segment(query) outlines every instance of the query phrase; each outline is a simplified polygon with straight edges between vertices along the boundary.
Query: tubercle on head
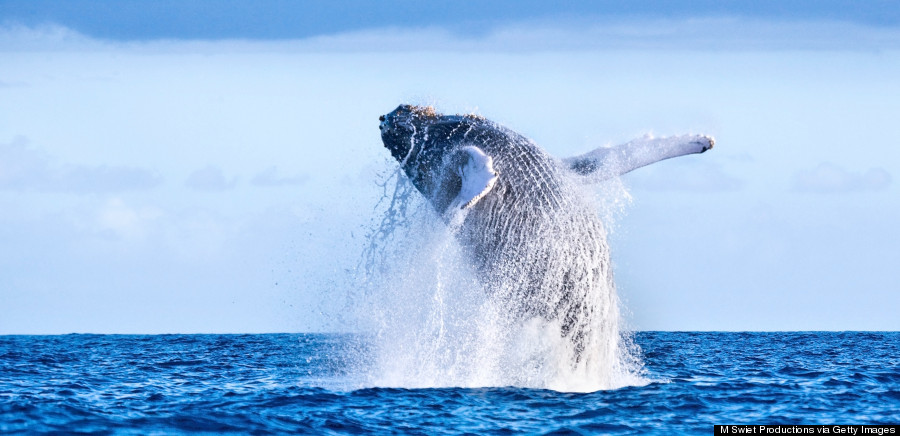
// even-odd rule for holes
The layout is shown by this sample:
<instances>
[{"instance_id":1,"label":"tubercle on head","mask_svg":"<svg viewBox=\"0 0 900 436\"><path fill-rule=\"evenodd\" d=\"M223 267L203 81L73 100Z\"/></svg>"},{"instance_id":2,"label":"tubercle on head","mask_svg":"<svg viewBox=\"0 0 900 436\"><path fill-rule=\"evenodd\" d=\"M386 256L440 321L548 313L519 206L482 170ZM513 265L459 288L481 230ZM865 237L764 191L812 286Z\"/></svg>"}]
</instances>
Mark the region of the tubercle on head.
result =
<instances>
[{"instance_id":1,"label":"tubercle on head","mask_svg":"<svg viewBox=\"0 0 900 436\"><path fill-rule=\"evenodd\" d=\"M432 106L422 106L405 104L407 105L402 105L402 108L408 111L413 115L419 118L428 119L433 119L438 118L442 115ZM456 114L456 116L469 119L483 121L487 118L477 113L471 112L472 113L460 114Z\"/></svg>"},{"instance_id":2,"label":"tubercle on head","mask_svg":"<svg viewBox=\"0 0 900 436\"><path fill-rule=\"evenodd\" d=\"M417 117L424 118L437 118L439 115L433 106L426 106L408 105L403 106Z\"/></svg>"}]
</instances>

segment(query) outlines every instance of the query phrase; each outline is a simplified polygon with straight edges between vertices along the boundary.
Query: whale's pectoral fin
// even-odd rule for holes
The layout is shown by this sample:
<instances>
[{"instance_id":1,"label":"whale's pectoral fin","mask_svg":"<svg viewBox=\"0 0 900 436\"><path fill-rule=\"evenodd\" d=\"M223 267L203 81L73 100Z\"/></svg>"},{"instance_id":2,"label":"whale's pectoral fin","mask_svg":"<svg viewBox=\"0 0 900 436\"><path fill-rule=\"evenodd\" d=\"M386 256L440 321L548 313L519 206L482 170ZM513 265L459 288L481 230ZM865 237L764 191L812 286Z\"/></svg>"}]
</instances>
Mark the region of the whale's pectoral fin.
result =
<instances>
[{"instance_id":1,"label":"whale's pectoral fin","mask_svg":"<svg viewBox=\"0 0 900 436\"><path fill-rule=\"evenodd\" d=\"M487 194L494 186L498 178L498 174L493 168L493 159L476 146L465 146L458 151L460 157L456 160L457 164L453 169L460 178L460 189L457 195L451 202L447 209L449 211L471 207Z\"/></svg>"},{"instance_id":2,"label":"whale's pectoral fin","mask_svg":"<svg viewBox=\"0 0 900 436\"><path fill-rule=\"evenodd\" d=\"M580 175L586 176L587 181L594 182L605 180L627 173L633 170L662 160L689 154L702 153L712 148L715 142L712 137L704 135L684 135L675 137L655 138L647 136L613 147L603 147L579 156L563 159L563 164L572 171Z\"/></svg>"}]
</instances>

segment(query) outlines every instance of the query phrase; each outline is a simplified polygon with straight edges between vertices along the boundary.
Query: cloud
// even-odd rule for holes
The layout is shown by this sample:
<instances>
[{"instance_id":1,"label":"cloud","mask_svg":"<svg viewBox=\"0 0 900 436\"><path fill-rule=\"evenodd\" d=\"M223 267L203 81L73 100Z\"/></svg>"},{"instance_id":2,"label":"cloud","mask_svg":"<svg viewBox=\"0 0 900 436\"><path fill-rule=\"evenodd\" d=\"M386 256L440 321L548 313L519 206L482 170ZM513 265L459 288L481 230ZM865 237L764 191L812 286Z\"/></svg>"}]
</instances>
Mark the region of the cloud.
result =
<instances>
[{"instance_id":1,"label":"cloud","mask_svg":"<svg viewBox=\"0 0 900 436\"><path fill-rule=\"evenodd\" d=\"M31 147L27 139L19 137L7 144L0 143L0 189L20 191L32 191L78 193L103 193L136 190L146 190L157 186L163 181L160 176L148 170L136 167L105 165L92 166L68 164L56 164L51 156L42 150Z\"/></svg>"},{"instance_id":2,"label":"cloud","mask_svg":"<svg viewBox=\"0 0 900 436\"><path fill-rule=\"evenodd\" d=\"M13 88L26 86L28 85L24 82L10 82L2 80L0 80L0 89L7 88Z\"/></svg>"},{"instance_id":3,"label":"cloud","mask_svg":"<svg viewBox=\"0 0 900 436\"><path fill-rule=\"evenodd\" d=\"M627 177L634 188L652 191L718 192L736 191L743 188L745 182L726 173L719 164L709 162L691 161L685 161L682 157L681 161L675 160L655 164L649 167L638 169L631 173Z\"/></svg>"},{"instance_id":4,"label":"cloud","mask_svg":"<svg viewBox=\"0 0 900 436\"><path fill-rule=\"evenodd\" d=\"M892 177L885 169L878 167L871 168L863 172L854 172L828 162L825 162L810 170L802 170L794 174L792 182L792 189L802 192L827 193L876 191L885 190L891 185Z\"/></svg>"},{"instance_id":5,"label":"cloud","mask_svg":"<svg viewBox=\"0 0 900 436\"><path fill-rule=\"evenodd\" d=\"M96 39L83 35L76 31L56 24L33 27L18 25L0 26L0 51L81 50L109 51L125 48L131 51L232 52L280 51L285 52L340 52L485 51L522 52L576 50L615 50L630 49L669 50L673 49L710 50L782 50L786 49L875 50L900 48L900 28L844 21L819 19L795 20L774 20L755 17L684 17L670 18L649 17L645 18L600 17L562 18L503 21L491 24L477 32L457 30L451 23L376 27L342 30L305 37L287 37L279 39L246 39L239 36L219 39L154 39L127 41Z\"/></svg>"},{"instance_id":6,"label":"cloud","mask_svg":"<svg viewBox=\"0 0 900 436\"><path fill-rule=\"evenodd\" d=\"M276 166L272 166L254 176L250 183L258 186L267 187L292 186L301 185L305 183L309 180L309 176L305 174L300 174L292 176L282 176L278 175L278 170Z\"/></svg>"},{"instance_id":7,"label":"cloud","mask_svg":"<svg viewBox=\"0 0 900 436\"><path fill-rule=\"evenodd\" d=\"M212 192L229 190L234 188L237 183L237 177L233 177L228 180L220 168L211 165L201 169L197 170L190 174L185 183L186 186L195 190Z\"/></svg>"},{"instance_id":8,"label":"cloud","mask_svg":"<svg viewBox=\"0 0 900 436\"><path fill-rule=\"evenodd\" d=\"M127 205L121 198L111 198L98 210L96 218L97 224L102 234L110 234L119 239L134 241L144 239L152 223L164 215L159 208L145 207L138 208Z\"/></svg>"}]
</instances>

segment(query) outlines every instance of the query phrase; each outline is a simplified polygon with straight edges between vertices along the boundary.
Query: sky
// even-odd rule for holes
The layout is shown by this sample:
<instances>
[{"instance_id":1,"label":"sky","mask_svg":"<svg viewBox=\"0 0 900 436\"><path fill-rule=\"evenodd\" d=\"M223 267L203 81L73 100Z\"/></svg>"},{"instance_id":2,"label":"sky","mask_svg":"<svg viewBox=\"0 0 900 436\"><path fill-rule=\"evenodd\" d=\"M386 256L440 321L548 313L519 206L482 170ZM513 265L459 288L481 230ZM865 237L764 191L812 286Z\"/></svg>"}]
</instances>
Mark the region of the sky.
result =
<instances>
[{"instance_id":1,"label":"sky","mask_svg":"<svg viewBox=\"0 0 900 436\"><path fill-rule=\"evenodd\" d=\"M713 151L654 164L622 177L631 200L608 226L617 286L632 329L647 330L900 330L900 297L900 142L895 133L900 107L900 7L894 2L569 2L564 6L541 2L263 2L0 1L0 334L292 332L340 330L332 295L345 285L373 220L381 182L395 164L381 144L376 118L402 103L433 104L444 113L476 112L531 137L552 155L567 157L643 135L710 134L717 139Z\"/></svg>"}]
</instances>

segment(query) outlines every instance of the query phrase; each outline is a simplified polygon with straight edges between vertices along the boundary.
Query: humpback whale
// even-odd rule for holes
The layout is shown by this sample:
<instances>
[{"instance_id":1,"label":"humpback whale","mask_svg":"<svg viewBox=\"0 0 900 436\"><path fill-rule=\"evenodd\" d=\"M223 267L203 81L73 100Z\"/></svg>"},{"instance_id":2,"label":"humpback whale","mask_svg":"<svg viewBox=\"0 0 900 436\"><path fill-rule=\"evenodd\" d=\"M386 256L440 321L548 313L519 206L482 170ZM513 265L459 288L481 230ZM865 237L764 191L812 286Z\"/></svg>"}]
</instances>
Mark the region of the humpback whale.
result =
<instances>
[{"instance_id":1,"label":"humpback whale","mask_svg":"<svg viewBox=\"0 0 900 436\"><path fill-rule=\"evenodd\" d=\"M707 151L715 144L711 136L689 135L665 138L644 137L615 147L604 147L579 156L563 159L554 158L525 136L478 115L442 115L429 106L402 105L379 118L382 141L412 183L451 228L485 288L512 318L536 318L558 323L561 335L570 340L577 361L587 347L602 347L590 338L617 334L616 320L617 302L605 229L596 210L578 193L577 184L602 181L663 159Z\"/></svg>"}]
</instances>

